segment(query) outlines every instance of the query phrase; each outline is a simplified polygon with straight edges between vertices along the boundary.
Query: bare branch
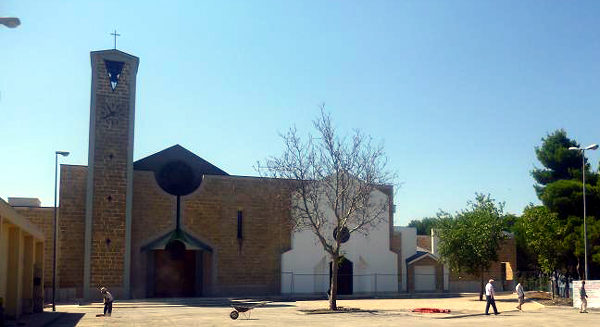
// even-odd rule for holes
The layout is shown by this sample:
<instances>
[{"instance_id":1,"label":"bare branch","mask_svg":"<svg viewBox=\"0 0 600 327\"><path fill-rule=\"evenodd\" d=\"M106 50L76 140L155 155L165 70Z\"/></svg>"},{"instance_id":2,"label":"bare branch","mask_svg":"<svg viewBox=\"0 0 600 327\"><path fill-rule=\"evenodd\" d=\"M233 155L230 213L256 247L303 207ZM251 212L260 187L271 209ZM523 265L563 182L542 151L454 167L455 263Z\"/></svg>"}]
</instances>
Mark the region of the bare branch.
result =
<instances>
[{"instance_id":1,"label":"bare branch","mask_svg":"<svg viewBox=\"0 0 600 327\"><path fill-rule=\"evenodd\" d=\"M392 185L395 175L386 169L387 159L382 145L373 145L372 138L357 130L353 131L351 137L339 136L331 121L331 117L321 105L320 116L312 122L318 137L308 136L304 142L294 126L284 134L280 134L284 144L284 150L281 155L269 157L264 163L258 163L257 168L262 175L279 179L291 200L291 211L290 224L295 231L310 230L333 260L338 260L342 255L341 232L333 237L332 230L346 228L351 235L355 232L367 235L371 229L393 217L389 217L389 204L391 200L380 193L379 187Z\"/></svg>"}]
</instances>

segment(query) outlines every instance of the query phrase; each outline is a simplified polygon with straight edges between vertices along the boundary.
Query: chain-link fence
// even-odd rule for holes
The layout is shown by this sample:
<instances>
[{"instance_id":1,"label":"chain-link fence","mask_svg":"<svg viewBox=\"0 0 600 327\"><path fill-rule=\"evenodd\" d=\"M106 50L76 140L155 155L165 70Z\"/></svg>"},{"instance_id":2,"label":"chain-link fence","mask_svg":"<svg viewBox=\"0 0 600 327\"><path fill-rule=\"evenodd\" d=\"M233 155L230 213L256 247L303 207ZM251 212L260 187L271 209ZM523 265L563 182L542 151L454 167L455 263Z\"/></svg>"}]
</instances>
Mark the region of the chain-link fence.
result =
<instances>
[{"instance_id":1,"label":"chain-link fence","mask_svg":"<svg viewBox=\"0 0 600 327\"><path fill-rule=\"evenodd\" d=\"M525 291L539 291L552 293L558 297L569 298L573 293L573 278L560 274L547 275L538 271L521 271L516 274L516 278L522 285Z\"/></svg>"},{"instance_id":2,"label":"chain-link fence","mask_svg":"<svg viewBox=\"0 0 600 327\"><path fill-rule=\"evenodd\" d=\"M372 273L366 274L339 274L338 279L338 294L372 294L397 293L402 290L401 279L398 274ZM281 290L283 294L328 294L330 287L330 274L314 274L287 272L283 272Z\"/></svg>"}]
</instances>

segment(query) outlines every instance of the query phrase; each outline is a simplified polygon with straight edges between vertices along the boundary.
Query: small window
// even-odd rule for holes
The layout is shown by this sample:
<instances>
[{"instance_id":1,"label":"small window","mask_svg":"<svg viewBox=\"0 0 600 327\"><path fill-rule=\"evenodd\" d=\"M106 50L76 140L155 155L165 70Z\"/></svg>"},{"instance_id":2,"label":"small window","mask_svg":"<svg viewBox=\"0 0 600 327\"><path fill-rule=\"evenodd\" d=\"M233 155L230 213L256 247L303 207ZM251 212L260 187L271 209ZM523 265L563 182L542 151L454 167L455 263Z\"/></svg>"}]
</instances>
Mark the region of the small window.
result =
<instances>
[{"instance_id":1,"label":"small window","mask_svg":"<svg viewBox=\"0 0 600 327\"><path fill-rule=\"evenodd\" d=\"M240 210L238 210L237 215L237 237L240 241L243 237L243 212Z\"/></svg>"}]
</instances>

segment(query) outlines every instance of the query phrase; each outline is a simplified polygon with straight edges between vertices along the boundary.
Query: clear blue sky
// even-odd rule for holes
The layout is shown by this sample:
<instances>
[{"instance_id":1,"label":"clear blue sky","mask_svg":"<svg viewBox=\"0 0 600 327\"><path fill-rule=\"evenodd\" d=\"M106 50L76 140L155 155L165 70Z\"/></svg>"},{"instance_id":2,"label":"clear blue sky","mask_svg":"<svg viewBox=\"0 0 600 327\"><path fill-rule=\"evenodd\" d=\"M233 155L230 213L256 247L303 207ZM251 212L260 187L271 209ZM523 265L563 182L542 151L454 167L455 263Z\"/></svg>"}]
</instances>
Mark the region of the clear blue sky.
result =
<instances>
[{"instance_id":1,"label":"clear blue sky","mask_svg":"<svg viewBox=\"0 0 600 327\"><path fill-rule=\"evenodd\" d=\"M384 142L391 166L402 184L397 191L395 223L404 225L411 219L433 216L440 208L454 213L478 192L491 193L495 199L506 202L508 212L520 214L526 204L537 201L529 171L538 164L533 149L547 133L562 127L581 144L600 143L599 115L600 99L600 1L185 1L44 1L1 0L0 16L18 16L23 24L14 30L0 26L0 196L39 197L45 206L53 204L54 150L69 150L72 154L62 162L87 165L90 88L90 51L112 48L111 31L116 28L121 35L117 48L139 57L134 158L138 159L178 143L233 175L257 175L252 166L258 161L283 149L278 134L294 124L306 132L324 101L340 130L358 128ZM598 151L589 154L595 170L600 157Z\"/></svg>"}]
</instances>

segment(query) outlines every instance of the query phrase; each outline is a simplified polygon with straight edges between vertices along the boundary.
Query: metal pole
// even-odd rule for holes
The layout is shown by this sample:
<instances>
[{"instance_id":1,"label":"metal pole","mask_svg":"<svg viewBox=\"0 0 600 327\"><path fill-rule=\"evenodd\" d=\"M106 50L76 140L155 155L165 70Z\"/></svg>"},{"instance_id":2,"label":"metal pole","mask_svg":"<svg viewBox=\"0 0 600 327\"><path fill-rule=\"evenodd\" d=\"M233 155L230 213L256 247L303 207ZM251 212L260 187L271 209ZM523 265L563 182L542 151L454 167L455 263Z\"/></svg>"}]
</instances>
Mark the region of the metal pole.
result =
<instances>
[{"instance_id":1,"label":"metal pole","mask_svg":"<svg viewBox=\"0 0 600 327\"><path fill-rule=\"evenodd\" d=\"M585 150L586 149L582 150L582 163L583 185L583 208L584 230L584 253L585 259L584 257L585 271L585 280L588 280L589 277L588 272L588 240L587 235L586 212L586 196L585 173Z\"/></svg>"},{"instance_id":2,"label":"metal pole","mask_svg":"<svg viewBox=\"0 0 600 327\"><path fill-rule=\"evenodd\" d=\"M378 287L377 280L378 274L376 273L374 273L374 290L376 295L377 293Z\"/></svg>"},{"instance_id":3,"label":"metal pole","mask_svg":"<svg viewBox=\"0 0 600 327\"><path fill-rule=\"evenodd\" d=\"M56 311L55 304L56 282L56 261L57 253L56 255L57 249L57 169L58 153L55 153L55 174L54 197L54 227L53 250L53 267L52 290L52 311Z\"/></svg>"}]
</instances>

